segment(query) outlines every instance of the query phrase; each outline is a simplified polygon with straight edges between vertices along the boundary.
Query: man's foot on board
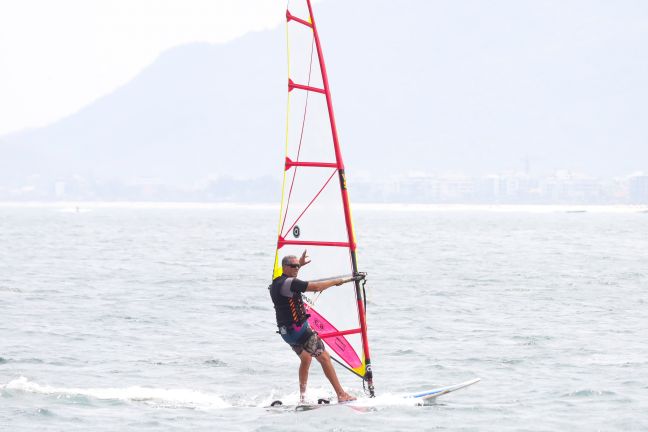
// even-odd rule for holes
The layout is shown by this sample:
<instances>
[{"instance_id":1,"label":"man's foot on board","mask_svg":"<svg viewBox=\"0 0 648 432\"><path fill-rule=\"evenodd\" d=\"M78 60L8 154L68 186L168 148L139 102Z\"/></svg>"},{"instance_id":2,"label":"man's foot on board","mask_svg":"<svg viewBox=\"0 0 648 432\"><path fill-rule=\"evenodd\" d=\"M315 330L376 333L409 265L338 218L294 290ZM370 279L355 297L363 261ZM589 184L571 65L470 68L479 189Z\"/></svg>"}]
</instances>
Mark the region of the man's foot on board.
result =
<instances>
[{"instance_id":1,"label":"man's foot on board","mask_svg":"<svg viewBox=\"0 0 648 432\"><path fill-rule=\"evenodd\" d=\"M348 402L356 400L356 398L352 396L345 392L343 393L338 395L338 402L341 403Z\"/></svg>"}]
</instances>

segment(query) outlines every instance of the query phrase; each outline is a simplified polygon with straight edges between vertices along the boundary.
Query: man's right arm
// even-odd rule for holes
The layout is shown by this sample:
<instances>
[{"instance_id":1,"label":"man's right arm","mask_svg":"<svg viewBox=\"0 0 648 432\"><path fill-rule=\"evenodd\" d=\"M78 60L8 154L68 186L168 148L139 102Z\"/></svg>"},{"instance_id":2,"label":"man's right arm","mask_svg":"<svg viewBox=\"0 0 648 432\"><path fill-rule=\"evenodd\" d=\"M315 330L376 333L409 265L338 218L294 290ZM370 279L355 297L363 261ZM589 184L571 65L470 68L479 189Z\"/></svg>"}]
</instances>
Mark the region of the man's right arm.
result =
<instances>
[{"instance_id":1,"label":"man's right arm","mask_svg":"<svg viewBox=\"0 0 648 432\"><path fill-rule=\"evenodd\" d=\"M351 276L346 278L337 278L328 280L308 282L308 287L307 285L306 291L316 292L323 291L326 289L336 285L341 285L348 282L355 280L355 277Z\"/></svg>"}]
</instances>

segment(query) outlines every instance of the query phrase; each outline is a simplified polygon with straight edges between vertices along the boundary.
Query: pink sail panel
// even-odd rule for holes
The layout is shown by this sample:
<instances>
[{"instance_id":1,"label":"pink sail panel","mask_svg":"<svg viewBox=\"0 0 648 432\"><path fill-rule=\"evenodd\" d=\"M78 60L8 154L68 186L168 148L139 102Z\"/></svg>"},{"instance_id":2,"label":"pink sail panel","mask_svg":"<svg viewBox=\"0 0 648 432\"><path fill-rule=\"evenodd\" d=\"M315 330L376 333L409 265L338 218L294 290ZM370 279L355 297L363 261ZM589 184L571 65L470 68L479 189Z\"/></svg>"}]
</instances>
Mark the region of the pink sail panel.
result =
<instances>
[{"instance_id":1,"label":"pink sail panel","mask_svg":"<svg viewBox=\"0 0 648 432\"><path fill-rule=\"evenodd\" d=\"M353 348L346 338L342 335L334 335L327 338L326 334L333 333L338 333L338 330L311 307L308 312L311 315L308 321L312 328L319 334L322 339L329 347L332 350L352 368L356 368L362 366L362 362Z\"/></svg>"}]
</instances>

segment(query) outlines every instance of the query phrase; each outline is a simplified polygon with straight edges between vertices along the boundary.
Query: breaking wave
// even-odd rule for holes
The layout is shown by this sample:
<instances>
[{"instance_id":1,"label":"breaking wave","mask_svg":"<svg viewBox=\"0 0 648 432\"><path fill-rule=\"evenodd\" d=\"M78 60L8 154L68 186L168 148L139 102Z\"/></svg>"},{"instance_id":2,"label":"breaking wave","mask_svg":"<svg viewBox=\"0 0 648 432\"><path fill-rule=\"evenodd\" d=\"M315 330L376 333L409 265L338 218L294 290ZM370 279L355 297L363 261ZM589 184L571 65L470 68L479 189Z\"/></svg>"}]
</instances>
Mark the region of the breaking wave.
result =
<instances>
[{"instance_id":1,"label":"breaking wave","mask_svg":"<svg viewBox=\"0 0 648 432\"><path fill-rule=\"evenodd\" d=\"M0 387L0 391L32 393L55 396L60 399L84 397L97 400L108 400L130 402L143 402L152 405L170 407L181 407L199 409L219 409L231 407L231 405L217 395L202 392L189 389L171 389L134 386L119 388L90 388L58 387L40 384L21 376Z\"/></svg>"}]
</instances>

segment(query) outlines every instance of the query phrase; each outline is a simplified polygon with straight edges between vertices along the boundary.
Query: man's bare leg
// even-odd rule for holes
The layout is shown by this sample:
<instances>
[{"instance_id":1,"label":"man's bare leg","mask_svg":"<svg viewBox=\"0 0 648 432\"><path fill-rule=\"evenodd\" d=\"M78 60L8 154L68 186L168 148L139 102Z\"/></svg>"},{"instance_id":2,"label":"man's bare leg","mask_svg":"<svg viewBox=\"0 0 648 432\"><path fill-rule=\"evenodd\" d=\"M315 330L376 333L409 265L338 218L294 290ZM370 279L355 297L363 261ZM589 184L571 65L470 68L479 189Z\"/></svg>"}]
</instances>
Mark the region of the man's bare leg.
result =
<instances>
[{"instance_id":1,"label":"man's bare leg","mask_svg":"<svg viewBox=\"0 0 648 432\"><path fill-rule=\"evenodd\" d=\"M303 351L299 356L301 361L299 369L299 375L300 397L300 402L304 402L306 392L309 370L312 359L312 357L307 351Z\"/></svg>"},{"instance_id":2,"label":"man's bare leg","mask_svg":"<svg viewBox=\"0 0 648 432\"><path fill-rule=\"evenodd\" d=\"M333 386L338 398L338 402L342 402L354 400L357 399L345 392L341 385L339 381L330 357L329 353L325 351L316 358L321 365L325 375Z\"/></svg>"}]
</instances>

